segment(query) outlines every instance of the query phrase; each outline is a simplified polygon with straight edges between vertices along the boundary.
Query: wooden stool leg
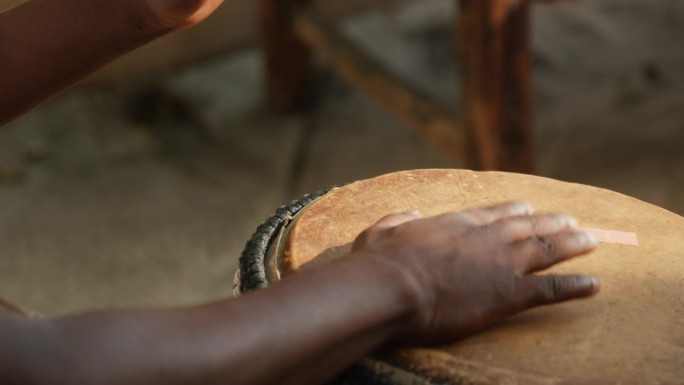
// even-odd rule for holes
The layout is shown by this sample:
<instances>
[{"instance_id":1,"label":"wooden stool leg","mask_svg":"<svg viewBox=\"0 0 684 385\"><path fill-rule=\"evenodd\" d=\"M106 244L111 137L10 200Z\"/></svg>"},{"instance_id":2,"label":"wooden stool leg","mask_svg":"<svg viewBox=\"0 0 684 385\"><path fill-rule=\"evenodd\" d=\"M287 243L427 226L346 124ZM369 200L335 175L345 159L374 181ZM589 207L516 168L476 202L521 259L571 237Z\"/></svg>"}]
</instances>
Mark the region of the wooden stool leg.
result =
<instances>
[{"instance_id":1,"label":"wooden stool leg","mask_svg":"<svg viewBox=\"0 0 684 385\"><path fill-rule=\"evenodd\" d=\"M470 148L470 166L477 169L509 171L531 173L534 167L534 145L532 127L532 110L530 30L529 0L460 0L461 13L456 25L462 64L464 97L464 120Z\"/></svg>"},{"instance_id":2,"label":"wooden stool leg","mask_svg":"<svg viewBox=\"0 0 684 385\"><path fill-rule=\"evenodd\" d=\"M267 98L271 106L283 110L295 110L308 107L312 101L313 71L312 53L296 34L293 27L293 17L297 7L304 6L311 1L303 0L259 0L261 24L261 35L266 76Z\"/></svg>"}]
</instances>

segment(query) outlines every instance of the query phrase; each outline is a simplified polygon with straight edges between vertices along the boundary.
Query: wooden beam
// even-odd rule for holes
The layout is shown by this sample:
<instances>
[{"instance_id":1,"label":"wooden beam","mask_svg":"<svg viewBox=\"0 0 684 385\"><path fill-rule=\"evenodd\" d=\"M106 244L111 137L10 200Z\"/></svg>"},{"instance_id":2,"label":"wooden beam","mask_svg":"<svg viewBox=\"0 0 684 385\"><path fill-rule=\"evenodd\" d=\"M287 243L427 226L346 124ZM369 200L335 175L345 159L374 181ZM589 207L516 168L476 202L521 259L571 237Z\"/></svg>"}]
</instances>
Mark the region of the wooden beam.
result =
<instances>
[{"instance_id":1,"label":"wooden beam","mask_svg":"<svg viewBox=\"0 0 684 385\"><path fill-rule=\"evenodd\" d=\"M310 9L301 9L295 19L295 29L299 37L329 64L344 80L368 94L382 104L405 122L416 129L427 141L441 149L456 159L463 160L465 142L462 128L448 109L431 100L427 95L404 82L400 77L387 71L382 65L362 51L347 37L337 31L333 22Z\"/></svg>"},{"instance_id":2,"label":"wooden beam","mask_svg":"<svg viewBox=\"0 0 684 385\"><path fill-rule=\"evenodd\" d=\"M464 116L466 133L471 151L468 157L473 168L531 173L534 168L534 144L532 128L532 87L530 43L530 5L528 0L460 0L461 11L457 23L457 39L460 53L464 94Z\"/></svg>"}]
</instances>

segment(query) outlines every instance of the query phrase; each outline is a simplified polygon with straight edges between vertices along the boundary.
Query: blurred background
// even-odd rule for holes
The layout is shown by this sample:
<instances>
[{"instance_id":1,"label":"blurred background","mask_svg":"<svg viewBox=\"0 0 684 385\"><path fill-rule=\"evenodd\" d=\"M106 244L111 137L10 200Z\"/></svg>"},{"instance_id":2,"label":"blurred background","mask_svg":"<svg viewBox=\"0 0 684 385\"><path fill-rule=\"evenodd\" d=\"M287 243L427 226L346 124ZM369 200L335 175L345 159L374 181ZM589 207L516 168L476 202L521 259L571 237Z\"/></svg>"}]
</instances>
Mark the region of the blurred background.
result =
<instances>
[{"instance_id":1,"label":"blurred background","mask_svg":"<svg viewBox=\"0 0 684 385\"><path fill-rule=\"evenodd\" d=\"M308 192L388 172L408 169L465 166L425 143L417 134L364 95L347 87L322 65L315 108L302 114L279 114L265 104L261 52L258 46L255 1L233 0L199 27L170 36L136 51L0 130L0 294L47 315L104 307L190 304L229 296L239 254L253 230L279 206ZM684 2L667 0L586 0L533 6L535 121L538 175L612 189L684 215L684 44ZM339 20L344 31L395 72L457 111L461 96L452 33L456 2L452 0L320 0L320 9ZM0 0L0 10L20 1Z\"/></svg>"}]
</instances>

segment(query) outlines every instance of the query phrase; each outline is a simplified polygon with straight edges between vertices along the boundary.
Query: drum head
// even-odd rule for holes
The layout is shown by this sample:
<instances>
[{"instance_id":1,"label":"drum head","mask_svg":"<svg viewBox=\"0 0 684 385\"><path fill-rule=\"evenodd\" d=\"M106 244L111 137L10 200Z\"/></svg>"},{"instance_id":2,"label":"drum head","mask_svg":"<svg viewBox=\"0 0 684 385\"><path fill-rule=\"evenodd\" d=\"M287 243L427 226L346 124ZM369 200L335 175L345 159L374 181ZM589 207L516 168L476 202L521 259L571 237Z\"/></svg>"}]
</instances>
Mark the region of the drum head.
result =
<instances>
[{"instance_id":1,"label":"drum head","mask_svg":"<svg viewBox=\"0 0 684 385\"><path fill-rule=\"evenodd\" d=\"M592 255L573 260L553 268L552 273L583 273L597 276L602 282L602 292L594 299L535 309L514 317L485 332L449 346L431 349L407 349L383 355L382 361L401 371L407 371L427 381L450 384L683 384L684 378L684 218L644 202L607 190L532 176L492 172L488 173L454 170L420 170L397 173L359 182L331 191L304 209L289 228L280 256L280 268L283 273L295 272L308 264L341 257L349 250L350 244L359 233L387 214L417 210L427 215L434 215L513 200L529 201L539 212L562 212L576 216L584 227L632 232L638 235L639 247L603 243Z\"/></svg>"}]
</instances>

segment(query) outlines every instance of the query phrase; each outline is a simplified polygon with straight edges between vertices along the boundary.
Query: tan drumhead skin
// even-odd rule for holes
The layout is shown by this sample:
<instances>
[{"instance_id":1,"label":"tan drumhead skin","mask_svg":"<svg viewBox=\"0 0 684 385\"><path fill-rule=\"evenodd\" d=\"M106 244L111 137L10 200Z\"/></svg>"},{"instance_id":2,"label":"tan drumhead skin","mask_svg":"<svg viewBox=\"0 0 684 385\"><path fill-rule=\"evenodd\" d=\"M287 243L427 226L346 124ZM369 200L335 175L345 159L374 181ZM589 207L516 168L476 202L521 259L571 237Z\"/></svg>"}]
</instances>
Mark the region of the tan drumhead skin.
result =
<instances>
[{"instance_id":1,"label":"tan drumhead skin","mask_svg":"<svg viewBox=\"0 0 684 385\"><path fill-rule=\"evenodd\" d=\"M531 176L493 172L485 173L457 170L420 170L391 174L355 183L333 191L312 204L299 217L290 230L284 253L285 269L297 270L323 252L327 257L343 255L357 234L387 214L415 210L431 215L514 200L529 201L539 211L568 213L576 216L584 227L634 232L638 234L640 247L602 244L594 254L568 262L552 270L557 273L580 272L597 276L602 281L602 291L597 298L533 310L512 318L493 329L450 346L438 349L409 349L389 354L385 359L400 367L433 379L442 379L449 383L510 384L684 384L684 218L644 202L607 190Z\"/></svg>"}]
</instances>

